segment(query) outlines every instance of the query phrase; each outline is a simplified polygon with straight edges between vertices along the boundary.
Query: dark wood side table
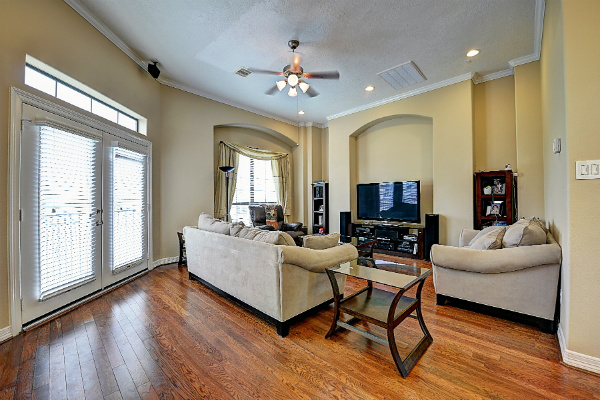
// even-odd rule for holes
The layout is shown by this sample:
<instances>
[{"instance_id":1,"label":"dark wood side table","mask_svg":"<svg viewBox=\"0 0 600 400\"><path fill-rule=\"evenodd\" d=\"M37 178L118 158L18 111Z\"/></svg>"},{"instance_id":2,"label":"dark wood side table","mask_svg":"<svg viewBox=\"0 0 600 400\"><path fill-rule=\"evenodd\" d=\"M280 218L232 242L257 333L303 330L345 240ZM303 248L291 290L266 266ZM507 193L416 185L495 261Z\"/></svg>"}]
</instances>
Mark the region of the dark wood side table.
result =
<instances>
[{"instance_id":1,"label":"dark wood side table","mask_svg":"<svg viewBox=\"0 0 600 400\"><path fill-rule=\"evenodd\" d=\"M182 232L177 232L179 243L179 255L178 266L185 265L187 264L186 250L185 247L185 240L183 236Z\"/></svg>"},{"instance_id":2,"label":"dark wood side table","mask_svg":"<svg viewBox=\"0 0 600 400\"><path fill-rule=\"evenodd\" d=\"M406 377L432 342L433 338L427 329L421 311L421 294L423 285L426 279L431 273L431 269L399 264L386 261L379 265L372 258L359 258L359 259L326 269L334 294L334 314L331 327L325 337L329 338L338 330L347 329L360 334L372 340L389 347L396 366L402 377ZM424 335L403 361L398 353L393 330L408 317L416 318ZM339 288L335 276L336 272L364 280L368 283L366 287L344 298L340 294ZM383 327L387 330L387 340L358 328L352 325L361 320ZM384 290L373 287L373 282L399 289L397 293ZM405 296L404 292L417 285L416 298ZM341 321L339 316L342 312L353 316L348 321Z\"/></svg>"}]
</instances>

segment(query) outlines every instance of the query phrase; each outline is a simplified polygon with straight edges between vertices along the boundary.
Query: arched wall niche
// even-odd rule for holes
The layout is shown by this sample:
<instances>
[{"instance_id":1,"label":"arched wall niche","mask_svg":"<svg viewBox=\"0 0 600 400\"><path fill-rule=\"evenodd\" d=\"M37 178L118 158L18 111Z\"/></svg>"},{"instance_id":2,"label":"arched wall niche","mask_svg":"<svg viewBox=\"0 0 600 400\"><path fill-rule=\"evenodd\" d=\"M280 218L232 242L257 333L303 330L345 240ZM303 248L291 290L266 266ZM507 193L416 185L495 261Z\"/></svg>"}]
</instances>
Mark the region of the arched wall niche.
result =
<instances>
[{"instance_id":1,"label":"arched wall niche","mask_svg":"<svg viewBox=\"0 0 600 400\"><path fill-rule=\"evenodd\" d=\"M216 174L221 172L218 170L219 148L219 143L222 141L234 143L240 145L278 152L282 152L290 154L290 171L294 171L294 156L299 148L297 143L288 137L279 132L262 126L245 124L221 124L214 126L213 144L214 148L213 152L214 156L214 179L216 185ZM296 205L293 201L291 218L295 220L297 212ZM297 190L295 179L291 175L293 191Z\"/></svg>"},{"instance_id":2,"label":"arched wall niche","mask_svg":"<svg viewBox=\"0 0 600 400\"><path fill-rule=\"evenodd\" d=\"M421 115L407 114L396 114L377 119L363 125L349 136L350 166L350 202L354 220L356 220L356 185L360 183L383 182L410 180L421 180L421 220L424 224L424 214L433 212L433 118Z\"/></svg>"}]
</instances>

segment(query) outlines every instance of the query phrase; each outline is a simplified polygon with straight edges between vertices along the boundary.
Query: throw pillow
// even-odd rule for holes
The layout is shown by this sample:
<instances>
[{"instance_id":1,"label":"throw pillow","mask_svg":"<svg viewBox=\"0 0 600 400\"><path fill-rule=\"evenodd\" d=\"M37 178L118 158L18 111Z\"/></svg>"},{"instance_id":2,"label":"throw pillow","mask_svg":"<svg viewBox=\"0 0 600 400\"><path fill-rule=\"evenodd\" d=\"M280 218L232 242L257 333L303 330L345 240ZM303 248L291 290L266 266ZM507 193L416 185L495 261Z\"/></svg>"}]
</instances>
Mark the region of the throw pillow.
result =
<instances>
[{"instance_id":1,"label":"throw pillow","mask_svg":"<svg viewBox=\"0 0 600 400\"><path fill-rule=\"evenodd\" d=\"M340 237L340 233L332 233L327 235L307 235L302 237L303 241L303 247L304 247L316 250L322 250L337 246Z\"/></svg>"},{"instance_id":2,"label":"throw pillow","mask_svg":"<svg viewBox=\"0 0 600 400\"><path fill-rule=\"evenodd\" d=\"M265 208L266 218L267 221L275 221L277 220L277 216L276 205L266 204L261 205Z\"/></svg>"},{"instance_id":3,"label":"throw pillow","mask_svg":"<svg viewBox=\"0 0 600 400\"><path fill-rule=\"evenodd\" d=\"M537 222L527 219L522 219L507 228L506 232L502 241L502 246L506 248L524 246L546 244L546 233Z\"/></svg>"},{"instance_id":4,"label":"throw pillow","mask_svg":"<svg viewBox=\"0 0 600 400\"><path fill-rule=\"evenodd\" d=\"M217 233L228 235L230 234L230 224L226 222L221 221L206 213L202 213L199 217L198 222L198 229L204 230Z\"/></svg>"},{"instance_id":5,"label":"throw pillow","mask_svg":"<svg viewBox=\"0 0 600 400\"><path fill-rule=\"evenodd\" d=\"M238 236L239 231L243 228L245 227L245 225L243 221L235 221L237 222L232 222L230 225L230 229L229 234L232 236Z\"/></svg>"},{"instance_id":6,"label":"throw pillow","mask_svg":"<svg viewBox=\"0 0 600 400\"><path fill-rule=\"evenodd\" d=\"M490 226L485 228L478 232L476 236L472 239L471 240L466 247L470 247L471 246L480 238L484 236L493 231L497 231L506 227L494 226Z\"/></svg>"},{"instance_id":7,"label":"throw pillow","mask_svg":"<svg viewBox=\"0 0 600 400\"><path fill-rule=\"evenodd\" d=\"M475 240L469 244L469 248L475 250L489 250L500 249L502 245L502 239L506 231L506 227L492 227L496 229L489 230L484 234L480 236Z\"/></svg>"},{"instance_id":8,"label":"throw pillow","mask_svg":"<svg viewBox=\"0 0 600 400\"><path fill-rule=\"evenodd\" d=\"M545 223L538 218L536 217L531 217L527 218L522 218L529 220L533 222L537 225L541 227L544 231L546 234L548 231L545 224Z\"/></svg>"},{"instance_id":9,"label":"throw pillow","mask_svg":"<svg viewBox=\"0 0 600 400\"><path fill-rule=\"evenodd\" d=\"M295 243L292 237L287 233L279 231L271 231L250 227L236 225L231 227L231 235L244 239L258 241L278 245L282 245L295 246Z\"/></svg>"}]
</instances>

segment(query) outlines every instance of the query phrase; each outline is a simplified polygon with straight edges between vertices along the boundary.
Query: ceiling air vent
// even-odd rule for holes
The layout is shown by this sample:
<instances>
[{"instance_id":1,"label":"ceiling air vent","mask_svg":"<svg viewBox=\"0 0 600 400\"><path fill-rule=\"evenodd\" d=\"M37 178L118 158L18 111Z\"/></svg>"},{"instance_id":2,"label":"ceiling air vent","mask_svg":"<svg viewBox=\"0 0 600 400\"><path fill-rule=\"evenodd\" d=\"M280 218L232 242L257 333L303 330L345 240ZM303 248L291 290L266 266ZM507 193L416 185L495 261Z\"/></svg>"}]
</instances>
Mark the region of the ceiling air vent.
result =
<instances>
[{"instance_id":1,"label":"ceiling air vent","mask_svg":"<svg viewBox=\"0 0 600 400\"><path fill-rule=\"evenodd\" d=\"M415 63L411 61L388 70L382 72L377 74L393 87L397 89L403 88L426 80L426 78L416 65Z\"/></svg>"},{"instance_id":2,"label":"ceiling air vent","mask_svg":"<svg viewBox=\"0 0 600 400\"><path fill-rule=\"evenodd\" d=\"M246 77L252 73L253 72L244 67L242 67L236 71L235 74L240 76L242 77Z\"/></svg>"}]
</instances>

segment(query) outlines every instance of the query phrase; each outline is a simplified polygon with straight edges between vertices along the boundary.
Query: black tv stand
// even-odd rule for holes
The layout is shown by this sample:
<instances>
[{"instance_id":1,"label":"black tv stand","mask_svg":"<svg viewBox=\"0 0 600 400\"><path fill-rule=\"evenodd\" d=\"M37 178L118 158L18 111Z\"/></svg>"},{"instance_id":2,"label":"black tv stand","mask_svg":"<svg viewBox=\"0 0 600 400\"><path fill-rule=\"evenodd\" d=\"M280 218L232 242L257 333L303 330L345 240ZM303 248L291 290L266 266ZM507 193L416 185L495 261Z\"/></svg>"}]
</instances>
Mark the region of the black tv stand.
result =
<instances>
[{"instance_id":1,"label":"black tv stand","mask_svg":"<svg viewBox=\"0 0 600 400\"><path fill-rule=\"evenodd\" d=\"M437 214L429 214L426 220L428 226L412 224L393 224L380 222L376 223L352 223L352 235L358 239L358 244L369 242L377 239L377 241L374 247L374 251L381 253L404 257L423 259L429 260L429 253L432 244L438 243L439 219Z\"/></svg>"}]
</instances>

